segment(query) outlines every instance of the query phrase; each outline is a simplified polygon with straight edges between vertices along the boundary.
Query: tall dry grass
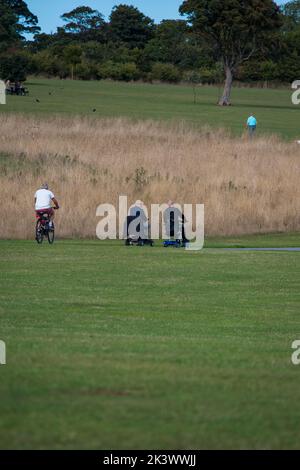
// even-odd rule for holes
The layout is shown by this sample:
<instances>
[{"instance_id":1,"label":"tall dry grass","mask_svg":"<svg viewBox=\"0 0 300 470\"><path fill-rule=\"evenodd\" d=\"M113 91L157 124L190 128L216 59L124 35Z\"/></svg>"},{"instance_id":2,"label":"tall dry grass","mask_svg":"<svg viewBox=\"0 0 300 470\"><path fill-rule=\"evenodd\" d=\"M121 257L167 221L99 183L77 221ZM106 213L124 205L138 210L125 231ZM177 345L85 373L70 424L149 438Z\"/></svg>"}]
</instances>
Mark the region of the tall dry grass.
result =
<instances>
[{"instance_id":1,"label":"tall dry grass","mask_svg":"<svg viewBox=\"0 0 300 470\"><path fill-rule=\"evenodd\" d=\"M97 222L96 207L101 203L107 202L116 203L120 194L128 195L130 203L141 198L146 204L163 202L172 199L180 203L204 203L206 210L206 234L230 235L259 232L290 231L300 231L300 145L282 142L276 137L260 138L250 141L246 138L234 138L221 131L192 129L186 124L168 124L150 121L134 122L124 119L105 119L97 120L81 117L68 118L60 117L41 118L18 115L2 115L0 119L1 126L0 149L0 238L17 238L32 237L34 223L33 194L43 181L48 181L61 204L61 211L56 215L60 237L94 237Z\"/></svg>"}]
</instances>

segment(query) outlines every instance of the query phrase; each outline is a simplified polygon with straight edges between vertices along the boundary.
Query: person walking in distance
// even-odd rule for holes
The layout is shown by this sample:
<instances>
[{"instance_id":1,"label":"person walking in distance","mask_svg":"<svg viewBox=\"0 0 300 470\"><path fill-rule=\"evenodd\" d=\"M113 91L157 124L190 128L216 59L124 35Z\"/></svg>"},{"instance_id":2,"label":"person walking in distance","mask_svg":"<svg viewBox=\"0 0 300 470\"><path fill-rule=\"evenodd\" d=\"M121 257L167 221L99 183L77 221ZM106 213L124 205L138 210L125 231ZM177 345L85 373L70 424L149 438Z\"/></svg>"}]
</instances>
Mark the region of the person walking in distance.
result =
<instances>
[{"instance_id":1,"label":"person walking in distance","mask_svg":"<svg viewBox=\"0 0 300 470\"><path fill-rule=\"evenodd\" d=\"M257 121L254 115L252 114L251 114L248 119L247 122L247 127L250 139L251 138L254 136L254 135L256 131L257 127Z\"/></svg>"}]
</instances>

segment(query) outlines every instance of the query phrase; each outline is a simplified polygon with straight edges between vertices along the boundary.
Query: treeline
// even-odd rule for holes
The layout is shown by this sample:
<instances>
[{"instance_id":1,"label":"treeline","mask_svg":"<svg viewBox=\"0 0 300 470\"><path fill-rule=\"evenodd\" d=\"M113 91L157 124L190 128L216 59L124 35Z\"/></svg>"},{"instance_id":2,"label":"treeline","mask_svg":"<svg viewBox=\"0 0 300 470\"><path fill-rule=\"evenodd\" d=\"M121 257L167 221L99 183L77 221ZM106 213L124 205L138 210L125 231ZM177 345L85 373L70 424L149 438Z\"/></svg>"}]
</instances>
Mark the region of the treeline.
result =
<instances>
[{"instance_id":1,"label":"treeline","mask_svg":"<svg viewBox=\"0 0 300 470\"><path fill-rule=\"evenodd\" d=\"M114 7L107 22L100 12L87 6L82 6L61 15L65 26L59 27L55 33L47 34L40 31L37 17L31 13L25 1L21 0L0 0L0 75L2 79L23 80L30 74L42 75L49 77L71 78L87 80L98 79L160 81L174 83L182 81L209 84L220 83L224 78L224 66L220 52L214 43L208 40L192 23L197 24L197 17L190 21L184 17L180 20L165 20L158 24L134 7L121 4ZM290 82L300 77L300 0L287 3L279 12L281 18L278 27L273 27L269 40L262 47L258 44L253 53L239 63L234 72L234 78L243 82L271 81L282 82ZM235 0L226 0L230 7L235 8ZM184 1L182 11L184 15L186 9L189 1ZM209 7L209 1L199 1L200 4ZM34 36L32 40L27 40L27 32Z\"/></svg>"}]
</instances>

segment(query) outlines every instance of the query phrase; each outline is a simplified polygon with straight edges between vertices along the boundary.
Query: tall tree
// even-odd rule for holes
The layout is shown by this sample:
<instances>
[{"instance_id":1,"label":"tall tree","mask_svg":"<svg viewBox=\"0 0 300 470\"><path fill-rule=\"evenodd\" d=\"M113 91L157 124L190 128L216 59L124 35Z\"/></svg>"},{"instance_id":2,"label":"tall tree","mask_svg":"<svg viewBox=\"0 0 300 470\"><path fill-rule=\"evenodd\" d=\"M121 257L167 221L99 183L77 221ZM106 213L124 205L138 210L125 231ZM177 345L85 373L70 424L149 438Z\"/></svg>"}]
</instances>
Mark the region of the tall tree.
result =
<instances>
[{"instance_id":1,"label":"tall tree","mask_svg":"<svg viewBox=\"0 0 300 470\"><path fill-rule=\"evenodd\" d=\"M187 42L187 25L185 21L181 20L164 20L158 25L157 25L154 38L150 41L147 47L150 57L155 61L176 64L180 63L182 56L185 52L183 52L183 46L185 46Z\"/></svg>"},{"instance_id":2,"label":"tall tree","mask_svg":"<svg viewBox=\"0 0 300 470\"><path fill-rule=\"evenodd\" d=\"M6 50L11 43L15 43L19 39L19 35L17 31L18 21L17 15L13 11L8 5L6 1L0 0L0 50Z\"/></svg>"},{"instance_id":3,"label":"tall tree","mask_svg":"<svg viewBox=\"0 0 300 470\"><path fill-rule=\"evenodd\" d=\"M0 50L3 51L7 50L10 46L14 46L23 39L25 33L36 33L41 30L38 26L38 18L30 12L26 3L22 0L0 0Z\"/></svg>"},{"instance_id":4,"label":"tall tree","mask_svg":"<svg viewBox=\"0 0 300 470\"><path fill-rule=\"evenodd\" d=\"M12 81L25 81L27 74L34 71L33 63L27 55L22 52L18 53L1 55L0 66L0 75L1 79L6 80L8 79Z\"/></svg>"},{"instance_id":5,"label":"tall tree","mask_svg":"<svg viewBox=\"0 0 300 470\"><path fill-rule=\"evenodd\" d=\"M145 61L152 63L159 62L172 64L183 70L188 69L199 68L205 64L212 62L211 54L204 41L203 44L195 40L194 35L184 20L164 20L156 26L154 38L149 41L146 46L142 56Z\"/></svg>"},{"instance_id":6,"label":"tall tree","mask_svg":"<svg viewBox=\"0 0 300 470\"><path fill-rule=\"evenodd\" d=\"M112 41L124 43L130 48L143 48L149 40L153 37L154 27L154 21L146 16L135 7L121 4L114 7L110 17L110 32Z\"/></svg>"},{"instance_id":7,"label":"tall tree","mask_svg":"<svg viewBox=\"0 0 300 470\"><path fill-rule=\"evenodd\" d=\"M217 56L222 62L226 76L224 90L223 94L219 102L220 105L225 106L232 104L230 102L233 79L239 65L248 60L259 50L267 44L271 34L280 28L282 24L282 18L279 8L273 0L185 0L180 7L180 13L187 16L188 20L196 32L207 40L215 50Z\"/></svg>"},{"instance_id":8,"label":"tall tree","mask_svg":"<svg viewBox=\"0 0 300 470\"><path fill-rule=\"evenodd\" d=\"M294 30L299 28L300 26L300 0L294 0L289 2L284 5L282 5L281 10L284 16L284 30L287 31L294 31Z\"/></svg>"},{"instance_id":9,"label":"tall tree","mask_svg":"<svg viewBox=\"0 0 300 470\"><path fill-rule=\"evenodd\" d=\"M89 41L96 40L103 41L105 36L106 24L103 16L98 10L94 10L87 6L80 6L67 13L64 13L61 17L66 23L63 28L65 32L75 35L79 39L83 41Z\"/></svg>"},{"instance_id":10,"label":"tall tree","mask_svg":"<svg viewBox=\"0 0 300 470\"><path fill-rule=\"evenodd\" d=\"M81 62L82 50L80 46L76 45L70 45L66 47L65 46L63 55L66 62L71 68L71 78L73 81L74 77L74 72L76 65L77 65Z\"/></svg>"},{"instance_id":11,"label":"tall tree","mask_svg":"<svg viewBox=\"0 0 300 470\"><path fill-rule=\"evenodd\" d=\"M6 6L15 16L17 20L16 28L16 32L21 40L24 34L28 33L33 34L37 33L41 30L38 25L38 20L37 16L32 13L29 9L27 3L23 0L0 0L0 5Z\"/></svg>"}]
</instances>

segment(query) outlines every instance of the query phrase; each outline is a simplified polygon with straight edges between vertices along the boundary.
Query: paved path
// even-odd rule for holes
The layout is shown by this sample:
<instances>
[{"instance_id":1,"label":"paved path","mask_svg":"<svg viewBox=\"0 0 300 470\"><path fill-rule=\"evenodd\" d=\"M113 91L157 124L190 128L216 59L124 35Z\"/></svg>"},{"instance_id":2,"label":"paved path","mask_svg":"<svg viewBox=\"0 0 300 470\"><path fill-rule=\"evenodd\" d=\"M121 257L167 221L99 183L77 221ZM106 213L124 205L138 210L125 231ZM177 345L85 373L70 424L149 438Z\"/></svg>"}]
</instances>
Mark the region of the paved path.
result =
<instances>
[{"instance_id":1,"label":"paved path","mask_svg":"<svg viewBox=\"0 0 300 470\"><path fill-rule=\"evenodd\" d=\"M222 248L222 250L229 251L268 251L275 252L300 252L300 247L296 248L291 247L289 248Z\"/></svg>"}]
</instances>

